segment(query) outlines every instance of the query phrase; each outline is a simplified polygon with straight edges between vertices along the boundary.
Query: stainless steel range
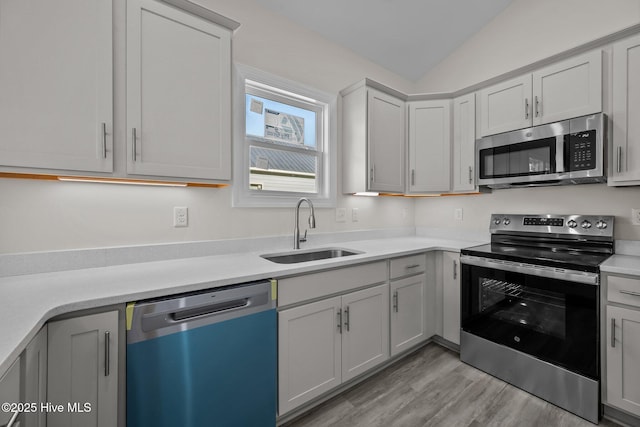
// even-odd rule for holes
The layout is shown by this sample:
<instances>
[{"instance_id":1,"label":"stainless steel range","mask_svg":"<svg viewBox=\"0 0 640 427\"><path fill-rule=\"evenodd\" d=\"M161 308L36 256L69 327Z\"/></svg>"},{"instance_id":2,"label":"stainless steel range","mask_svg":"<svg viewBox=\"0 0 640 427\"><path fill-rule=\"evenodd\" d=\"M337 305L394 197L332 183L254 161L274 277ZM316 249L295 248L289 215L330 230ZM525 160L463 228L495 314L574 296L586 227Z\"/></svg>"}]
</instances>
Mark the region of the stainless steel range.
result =
<instances>
[{"instance_id":1,"label":"stainless steel range","mask_svg":"<svg viewBox=\"0 0 640 427\"><path fill-rule=\"evenodd\" d=\"M493 214L491 218L491 243L461 250L462 281L461 286L461 360L595 423L601 416L600 394L599 321L599 265L614 252L614 216Z\"/></svg>"}]
</instances>

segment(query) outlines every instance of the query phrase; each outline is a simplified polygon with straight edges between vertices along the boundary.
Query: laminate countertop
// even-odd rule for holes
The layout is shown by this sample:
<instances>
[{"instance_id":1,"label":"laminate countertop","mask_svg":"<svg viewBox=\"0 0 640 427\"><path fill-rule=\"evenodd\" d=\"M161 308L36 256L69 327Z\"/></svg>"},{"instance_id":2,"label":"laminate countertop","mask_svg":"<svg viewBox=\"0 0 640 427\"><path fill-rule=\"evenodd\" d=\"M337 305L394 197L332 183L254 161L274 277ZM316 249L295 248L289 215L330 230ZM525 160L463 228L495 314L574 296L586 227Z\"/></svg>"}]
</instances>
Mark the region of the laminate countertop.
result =
<instances>
[{"instance_id":1,"label":"laminate countertop","mask_svg":"<svg viewBox=\"0 0 640 427\"><path fill-rule=\"evenodd\" d=\"M0 278L0 378L43 325L55 316L71 312L180 293L207 289L268 278L279 278L374 261L433 250L458 251L463 248L484 242L422 237L400 237L393 238L354 241L320 246L345 248L363 253L346 257L291 264L277 264L259 257L267 251L235 253L224 255L206 256L46 273L12 276ZM303 249L313 249L309 246Z\"/></svg>"}]
</instances>

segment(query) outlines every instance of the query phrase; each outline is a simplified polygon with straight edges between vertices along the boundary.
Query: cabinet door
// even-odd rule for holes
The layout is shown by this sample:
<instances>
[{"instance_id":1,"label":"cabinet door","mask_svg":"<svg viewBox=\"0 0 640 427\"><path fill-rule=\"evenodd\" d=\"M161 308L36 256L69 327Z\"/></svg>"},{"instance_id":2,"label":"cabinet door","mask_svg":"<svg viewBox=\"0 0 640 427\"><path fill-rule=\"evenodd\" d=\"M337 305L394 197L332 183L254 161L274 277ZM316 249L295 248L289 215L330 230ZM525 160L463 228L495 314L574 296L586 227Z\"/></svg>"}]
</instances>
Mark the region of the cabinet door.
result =
<instances>
[{"instance_id":1,"label":"cabinet door","mask_svg":"<svg viewBox=\"0 0 640 427\"><path fill-rule=\"evenodd\" d=\"M278 314L279 342L278 346L279 382L279 414L283 414L333 388L341 383L341 338L340 331L342 327L341 318L341 298L336 297L282 311Z\"/></svg>"},{"instance_id":2,"label":"cabinet door","mask_svg":"<svg viewBox=\"0 0 640 427\"><path fill-rule=\"evenodd\" d=\"M404 189L404 161L405 131L404 102L396 98L373 89L369 88L367 94L367 127L368 149L368 176L369 190L373 191L402 193Z\"/></svg>"},{"instance_id":3,"label":"cabinet door","mask_svg":"<svg viewBox=\"0 0 640 427\"><path fill-rule=\"evenodd\" d=\"M342 380L346 381L360 374L381 363L389 358L389 284L385 284L342 296L343 324L342 347Z\"/></svg>"},{"instance_id":4,"label":"cabinet door","mask_svg":"<svg viewBox=\"0 0 640 427\"><path fill-rule=\"evenodd\" d=\"M51 322L48 326L48 392L47 401L57 405L64 405L65 410L61 412L48 412L47 417L47 427L63 426L104 427L117 425L117 396L118 354L117 350L118 338L118 313L114 311ZM74 413L68 410L68 404L78 404L79 411ZM90 411L83 412L85 403L90 404Z\"/></svg>"},{"instance_id":5,"label":"cabinet door","mask_svg":"<svg viewBox=\"0 0 640 427\"><path fill-rule=\"evenodd\" d=\"M25 402L36 403L39 407L41 403L47 402L47 352L48 343L47 330L48 328L46 324L31 341L26 348L24 355L25 361ZM31 427L45 427L47 415L45 411L23 413L23 417L25 425Z\"/></svg>"},{"instance_id":6,"label":"cabinet door","mask_svg":"<svg viewBox=\"0 0 640 427\"><path fill-rule=\"evenodd\" d=\"M475 130L476 126L475 119L475 93L453 99L453 191L457 192L472 191L476 190L475 179Z\"/></svg>"},{"instance_id":7,"label":"cabinet door","mask_svg":"<svg viewBox=\"0 0 640 427\"><path fill-rule=\"evenodd\" d=\"M443 252L443 307L446 307L443 311L443 338L453 343L460 344L460 269L459 254L452 252Z\"/></svg>"},{"instance_id":8,"label":"cabinet door","mask_svg":"<svg viewBox=\"0 0 640 427\"><path fill-rule=\"evenodd\" d=\"M451 184L451 141L450 100L445 100L411 102L409 106L409 158L408 185L409 192L449 192Z\"/></svg>"},{"instance_id":9,"label":"cabinet door","mask_svg":"<svg viewBox=\"0 0 640 427\"><path fill-rule=\"evenodd\" d=\"M481 136L485 136L524 128L531 126L532 122L531 111L532 113L531 97L532 91L531 74L527 75L503 82L482 90L479 93L481 110L479 115L480 119L480 124Z\"/></svg>"},{"instance_id":10,"label":"cabinet door","mask_svg":"<svg viewBox=\"0 0 640 427\"><path fill-rule=\"evenodd\" d=\"M640 115L640 35L615 43L613 49L613 116L610 122L613 127L612 153L609 171L609 183L615 183L638 184L640 180L640 120L637 119Z\"/></svg>"},{"instance_id":11,"label":"cabinet door","mask_svg":"<svg viewBox=\"0 0 640 427\"><path fill-rule=\"evenodd\" d=\"M68 0L46 1L2 0L0 4L0 139L0 166L110 172L113 168L112 136L113 132L112 46L113 13L111 0Z\"/></svg>"},{"instance_id":12,"label":"cabinet door","mask_svg":"<svg viewBox=\"0 0 640 427\"><path fill-rule=\"evenodd\" d=\"M391 282L390 288L391 292L391 355L395 355L414 346L427 338L425 331L426 324L425 315L426 300L425 289L426 282L424 273L404 279Z\"/></svg>"},{"instance_id":13,"label":"cabinet door","mask_svg":"<svg viewBox=\"0 0 640 427\"><path fill-rule=\"evenodd\" d=\"M20 397L21 391L20 392L21 382L21 360L19 357L0 378L0 403L20 403L21 401ZM3 426L9 422L14 415L13 412L0 411L0 422Z\"/></svg>"},{"instance_id":14,"label":"cabinet door","mask_svg":"<svg viewBox=\"0 0 640 427\"><path fill-rule=\"evenodd\" d=\"M533 125L553 122L595 113L602 111L602 52L598 50L551 65L533 73Z\"/></svg>"},{"instance_id":15,"label":"cabinet door","mask_svg":"<svg viewBox=\"0 0 640 427\"><path fill-rule=\"evenodd\" d=\"M230 180L230 107L230 31L214 24L153 0L128 0L127 6L127 170L129 174L220 180Z\"/></svg>"},{"instance_id":16,"label":"cabinet door","mask_svg":"<svg viewBox=\"0 0 640 427\"><path fill-rule=\"evenodd\" d=\"M634 414L640 417L640 369L637 368L640 364L640 311L617 307L607 306L607 336L606 340L607 350L607 378L606 382L607 400L609 404Z\"/></svg>"}]
</instances>

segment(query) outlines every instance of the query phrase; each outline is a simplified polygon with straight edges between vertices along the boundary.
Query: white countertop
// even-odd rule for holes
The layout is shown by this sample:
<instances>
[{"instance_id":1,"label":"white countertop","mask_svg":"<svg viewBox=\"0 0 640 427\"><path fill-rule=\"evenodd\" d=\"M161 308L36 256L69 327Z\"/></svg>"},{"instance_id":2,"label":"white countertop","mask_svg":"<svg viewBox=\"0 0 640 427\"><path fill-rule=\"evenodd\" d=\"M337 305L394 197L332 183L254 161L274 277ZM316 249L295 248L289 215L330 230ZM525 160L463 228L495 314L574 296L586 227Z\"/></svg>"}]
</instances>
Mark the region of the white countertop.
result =
<instances>
[{"instance_id":1,"label":"white countertop","mask_svg":"<svg viewBox=\"0 0 640 427\"><path fill-rule=\"evenodd\" d=\"M640 276L640 256L615 254L609 258L600 266L601 272L606 273L613 273Z\"/></svg>"},{"instance_id":2,"label":"white countertop","mask_svg":"<svg viewBox=\"0 0 640 427\"><path fill-rule=\"evenodd\" d=\"M443 250L458 251L462 248L481 243L476 241L421 237L401 237L395 238L342 242L332 245L324 244L320 247L334 246L364 252L353 256L286 265L273 263L258 256L269 251L251 252L177 259L47 273L13 276L0 278L0 377L39 330L49 319L64 313L179 293L205 289L268 278L277 278L383 259L431 250Z\"/></svg>"}]
</instances>

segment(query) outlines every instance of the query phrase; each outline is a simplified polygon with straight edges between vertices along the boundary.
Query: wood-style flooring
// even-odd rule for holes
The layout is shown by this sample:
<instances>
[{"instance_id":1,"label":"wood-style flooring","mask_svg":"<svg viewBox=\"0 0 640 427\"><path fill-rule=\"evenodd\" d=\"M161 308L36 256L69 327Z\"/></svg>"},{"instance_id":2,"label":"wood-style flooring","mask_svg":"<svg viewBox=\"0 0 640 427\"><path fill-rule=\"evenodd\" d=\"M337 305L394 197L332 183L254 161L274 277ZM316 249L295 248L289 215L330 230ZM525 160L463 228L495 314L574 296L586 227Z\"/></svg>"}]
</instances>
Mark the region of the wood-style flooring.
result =
<instances>
[{"instance_id":1,"label":"wood-style flooring","mask_svg":"<svg viewBox=\"0 0 640 427\"><path fill-rule=\"evenodd\" d=\"M372 427L457 426L482 427L486 426L531 427L594 427L592 423L461 362L457 354L434 343L430 343L398 363L391 366L351 389L313 409L301 417L287 423L285 427L351 427L355 426ZM599 425L609 427L619 425L603 419Z\"/></svg>"}]
</instances>

